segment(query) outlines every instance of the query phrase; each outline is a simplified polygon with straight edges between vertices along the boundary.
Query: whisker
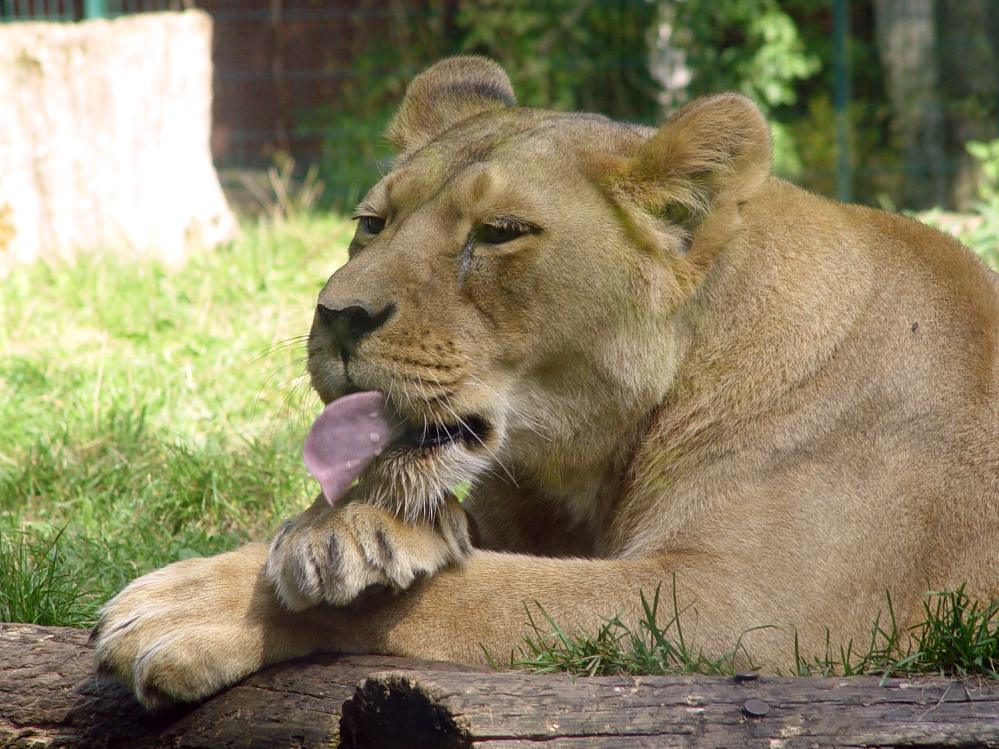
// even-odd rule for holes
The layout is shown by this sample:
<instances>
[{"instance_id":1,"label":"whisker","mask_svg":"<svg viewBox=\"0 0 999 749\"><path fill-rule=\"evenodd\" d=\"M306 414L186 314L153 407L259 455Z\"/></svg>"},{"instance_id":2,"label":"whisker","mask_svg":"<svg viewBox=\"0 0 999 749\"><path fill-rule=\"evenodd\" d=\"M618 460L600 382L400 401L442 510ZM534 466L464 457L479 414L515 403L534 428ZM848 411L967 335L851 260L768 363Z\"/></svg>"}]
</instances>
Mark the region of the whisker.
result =
<instances>
[{"instance_id":1,"label":"whisker","mask_svg":"<svg viewBox=\"0 0 999 749\"><path fill-rule=\"evenodd\" d=\"M466 377L486 390L502 404L504 410L517 417L520 426L521 425L541 439L547 442L553 442L551 437L541 432L539 428L542 424L539 420L513 405L508 398L501 394L489 385L476 376L470 373L465 373Z\"/></svg>"},{"instance_id":2,"label":"whisker","mask_svg":"<svg viewBox=\"0 0 999 749\"><path fill-rule=\"evenodd\" d=\"M299 346L309 339L309 334L295 336L277 341L257 348L251 348L250 351L255 352L255 356L251 361L255 362L279 352L287 349Z\"/></svg>"},{"instance_id":3,"label":"whisker","mask_svg":"<svg viewBox=\"0 0 999 749\"><path fill-rule=\"evenodd\" d=\"M512 473L506 466L496 453L484 443L484 442L457 413L450 402L450 398L445 394L445 406L458 422L462 426L466 429L492 458L496 465L500 467L509 478L515 487L520 488ZM431 373L431 377L436 381L436 377Z\"/></svg>"},{"instance_id":4,"label":"whisker","mask_svg":"<svg viewBox=\"0 0 999 749\"><path fill-rule=\"evenodd\" d=\"M289 381L293 382L299 379L303 375L299 374L287 380L277 380L287 371L294 367L301 367L307 360L307 356L303 355L295 358L294 360L282 364L278 366L265 378L264 382L256 393L251 411L255 416L260 405L263 395L265 391L277 389L279 385Z\"/></svg>"},{"instance_id":5,"label":"whisker","mask_svg":"<svg viewBox=\"0 0 999 749\"><path fill-rule=\"evenodd\" d=\"M308 375L306 373L299 376L293 383L291 389L284 399L283 405L286 415L293 419L298 419L304 422L310 422L313 417L307 410L307 403L311 400L310 396L314 395Z\"/></svg>"}]
</instances>

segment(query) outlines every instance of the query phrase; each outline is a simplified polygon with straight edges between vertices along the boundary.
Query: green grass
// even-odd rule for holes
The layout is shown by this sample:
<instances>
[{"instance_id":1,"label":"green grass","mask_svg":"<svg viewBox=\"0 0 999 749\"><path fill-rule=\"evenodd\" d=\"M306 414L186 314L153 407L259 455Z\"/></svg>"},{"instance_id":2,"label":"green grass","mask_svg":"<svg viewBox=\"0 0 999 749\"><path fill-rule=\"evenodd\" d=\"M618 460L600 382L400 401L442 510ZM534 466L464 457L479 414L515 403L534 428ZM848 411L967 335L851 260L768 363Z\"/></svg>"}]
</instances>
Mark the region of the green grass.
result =
<instances>
[{"instance_id":1,"label":"green grass","mask_svg":"<svg viewBox=\"0 0 999 749\"><path fill-rule=\"evenodd\" d=\"M281 224L246 226L241 238L221 250L200 255L180 269L103 255L61 265L38 264L17 268L0 281L3 303L0 307L0 619L71 625L91 624L100 604L132 577L179 558L218 552L249 538L265 538L282 518L307 506L315 490L300 460L301 442L319 405L305 382L302 335L308 331L318 288L344 259L351 228L341 217L318 217Z\"/></svg>"},{"instance_id":2,"label":"green grass","mask_svg":"<svg viewBox=\"0 0 999 749\"><path fill-rule=\"evenodd\" d=\"M727 675L755 667L740 638L728 652L716 657L709 657L686 639L681 619L686 609L679 609L674 596L671 612L664 622L661 618L660 586L651 597L641 596L643 615L636 630L631 629L616 616L605 621L595 633L571 633L562 628L542 607L536 606L543 622L539 622L529 606L527 611L531 632L527 634L520 657L513 657L511 665L540 673L568 672L587 676L625 674L684 674ZM496 660L490 657L492 664L498 667Z\"/></svg>"},{"instance_id":3,"label":"green grass","mask_svg":"<svg viewBox=\"0 0 999 749\"><path fill-rule=\"evenodd\" d=\"M93 593L81 583L97 571L97 556L87 538L77 538L71 543L65 540L62 531L46 533L30 532L6 532L0 539L0 558L4 559L0 567L0 621L27 621L48 625L87 626L92 618Z\"/></svg>"},{"instance_id":4,"label":"green grass","mask_svg":"<svg viewBox=\"0 0 999 749\"><path fill-rule=\"evenodd\" d=\"M795 664L792 673L799 676L833 676L880 675L884 677L917 674L999 679L999 598L987 606L970 598L962 585L958 590L927 593L923 603L923 615L916 624L903 628L897 623L890 597L886 599L886 611L873 622L869 640L862 643L835 644L828 637L823 655L805 657L800 653L796 633L788 654ZM730 675L758 667L743 639L754 630L746 631L726 654L710 658L686 637L681 623L686 610L678 608L674 597L668 617L661 614L659 588L651 598L642 595L643 616L634 630L616 617L607 620L595 633L567 632L539 606L542 622L528 609L532 632L527 635L520 655L511 659L511 665L541 673L568 672L585 676L624 674L683 674ZM767 624L756 629L772 629Z\"/></svg>"},{"instance_id":5,"label":"green grass","mask_svg":"<svg viewBox=\"0 0 999 749\"><path fill-rule=\"evenodd\" d=\"M908 674L934 674L959 677L978 676L999 679L999 598L986 605L970 598L963 585L952 591L934 591L926 593L922 605L922 615L917 623L905 628L898 626L889 596L884 611L872 624L870 638L857 649L852 642L834 649L828 639L824 655L808 659L801 657L795 641L795 672L799 675L838 675L881 674L885 676Z\"/></svg>"}]
</instances>

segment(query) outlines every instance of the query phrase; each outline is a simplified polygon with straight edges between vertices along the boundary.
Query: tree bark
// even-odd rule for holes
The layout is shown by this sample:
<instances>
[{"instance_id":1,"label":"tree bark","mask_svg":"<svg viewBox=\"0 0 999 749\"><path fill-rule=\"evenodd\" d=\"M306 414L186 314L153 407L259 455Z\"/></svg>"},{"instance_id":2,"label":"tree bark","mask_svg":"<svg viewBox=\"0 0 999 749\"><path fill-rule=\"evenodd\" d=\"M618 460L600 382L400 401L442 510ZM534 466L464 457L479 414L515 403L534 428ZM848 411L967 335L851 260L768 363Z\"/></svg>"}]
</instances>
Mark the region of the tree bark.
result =
<instances>
[{"instance_id":1,"label":"tree bark","mask_svg":"<svg viewBox=\"0 0 999 749\"><path fill-rule=\"evenodd\" d=\"M410 746L506 748L534 746L599 749L673 746L790 748L821 746L866 747L999 747L999 684L986 682L962 683L941 679L889 680L882 686L878 677L820 678L622 677L574 678L567 676L540 676L511 672L482 675L418 672L378 674L366 679L343 708L342 747L391 749Z\"/></svg>"},{"instance_id":2,"label":"tree bark","mask_svg":"<svg viewBox=\"0 0 999 749\"><path fill-rule=\"evenodd\" d=\"M195 247L210 247L233 238L237 226L220 187L209 150L212 98L212 22L206 12L145 14L73 24L31 22L0 25L0 270L11 260L70 258L81 251L104 250L151 257L177 264Z\"/></svg>"},{"instance_id":3,"label":"tree bark","mask_svg":"<svg viewBox=\"0 0 999 749\"><path fill-rule=\"evenodd\" d=\"M905 174L903 204L912 209L948 205L948 180L945 145L945 120L939 76L937 27L935 14L936 0L874 0L874 5L878 50L885 70L887 91L892 111L894 128L903 154Z\"/></svg>"},{"instance_id":4,"label":"tree bark","mask_svg":"<svg viewBox=\"0 0 999 749\"><path fill-rule=\"evenodd\" d=\"M992 0L939 0L937 19L940 52L941 80L946 82L943 92L947 122L947 152L951 162L950 174L951 206L965 211L975 203L981 172L978 162L966 152L966 143L970 140L990 140L999 135L997 123L999 96L999 4Z\"/></svg>"},{"instance_id":5,"label":"tree bark","mask_svg":"<svg viewBox=\"0 0 999 749\"><path fill-rule=\"evenodd\" d=\"M882 685L877 678L572 677L531 675L517 672L478 672L462 666L375 656L321 656L271 667L200 705L182 707L154 715L147 714L122 687L96 677L86 631L17 624L0 624L0 746L15 749L34 747L144 747L180 749L242 747L440 747L446 749L544 746L564 749L616 747L731 746L788 749L817 746L874 747L999 747L999 682L929 678L888 680Z\"/></svg>"},{"instance_id":6,"label":"tree bark","mask_svg":"<svg viewBox=\"0 0 999 749\"><path fill-rule=\"evenodd\" d=\"M251 677L202 704L184 706L150 715L123 686L96 675L89 633L79 629L0 623L0 747L7 749L139 749L207 749L291 747L338 747L341 704L354 693L358 683L372 672L403 668L468 670L463 666L376 656L317 656L309 660L281 664Z\"/></svg>"}]
</instances>

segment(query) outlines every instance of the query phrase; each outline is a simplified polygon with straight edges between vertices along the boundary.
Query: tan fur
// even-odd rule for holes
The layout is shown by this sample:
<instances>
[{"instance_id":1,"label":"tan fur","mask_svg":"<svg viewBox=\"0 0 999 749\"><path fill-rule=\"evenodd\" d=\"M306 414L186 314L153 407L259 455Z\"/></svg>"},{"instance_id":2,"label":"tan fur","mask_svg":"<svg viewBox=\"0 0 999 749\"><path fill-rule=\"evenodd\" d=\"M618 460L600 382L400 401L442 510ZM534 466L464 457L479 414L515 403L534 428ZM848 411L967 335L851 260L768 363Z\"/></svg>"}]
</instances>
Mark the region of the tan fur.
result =
<instances>
[{"instance_id":1,"label":"tan fur","mask_svg":"<svg viewBox=\"0 0 999 749\"><path fill-rule=\"evenodd\" d=\"M640 613L639 593L675 583L692 638L711 655L729 650L744 631L744 645L757 664L787 667L796 631L804 654L823 651L827 627L833 642L862 641L889 591L899 619L910 621L924 591L966 584L977 596L999 596L999 407L997 401L999 282L959 242L903 217L825 200L769 176L769 135L753 104L732 94L695 101L654 131L587 116L515 108L506 75L487 60L456 58L436 65L414 81L390 131L402 154L394 169L365 198L358 212L387 219L380 234L356 237L350 262L331 277L318 300L329 307L394 305L395 314L358 344L345 368L318 319L309 342L312 383L327 402L352 387L382 389L411 424L482 417L491 425L482 445L453 445L430 455L387 451L337 511L318 504L288 525L271 546L251 545L219 557L181 562L137 580L108 604L96 633L98 659L150 705L202 698L266 664L322 649L473 661L516 652L525 629L525 603L538 602L564 628L592 630L612 614L633 622ZM513 217L539 229L504 244L468 243L479 225ZM464 478L475 485L462 510L451 498L450 488ZM477 550L467 550L466 511L478 529Z\"/></svg>"},{"instance_id":2,"label":"tan fur","mask_svg":"<svg viewBox=\"0 0 999 749\"><path fill-rule=\"evenodd\" d=\"M466 516L459 508L457 499L451 497L438 512L438 522L404 522L370 505L355 501L341 504L334 510L321 495L309 510L284 524L272 542L265 574L272 583L278 598L288 610L300 611L323 602L335 605L348 604L373 585L400 590L408 588L418 577L433 574L468 555L471 549Z\"/></svg>"}]
</instances>

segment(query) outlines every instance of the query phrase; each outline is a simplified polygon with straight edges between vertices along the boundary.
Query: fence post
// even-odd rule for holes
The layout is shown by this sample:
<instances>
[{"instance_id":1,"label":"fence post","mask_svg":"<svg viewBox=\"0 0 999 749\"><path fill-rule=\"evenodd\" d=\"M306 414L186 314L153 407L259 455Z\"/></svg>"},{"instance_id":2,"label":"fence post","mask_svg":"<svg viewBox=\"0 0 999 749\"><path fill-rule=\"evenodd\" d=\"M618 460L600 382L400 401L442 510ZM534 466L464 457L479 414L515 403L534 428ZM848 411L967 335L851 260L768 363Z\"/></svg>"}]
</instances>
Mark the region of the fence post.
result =
<instances>
[{"instance_id":1,"label":"fence post","mask_svg":"<svg viewBox=\"0 0 999 749\"><path fill-rule=\"evenodd\" d=\"M105 18L107 14L106 0L84 0L83 6L84 16L85 19Z\"/></svg>"},{"instance_id":2,"label":"fence post","mask_svg":"<svg viewBox=\"0 0 999 749\"><path fill-rule=\"evenodd\" d=\"M849 110L851 95L849 48L849 0L833 0L833 42L834 104L836 123L836 170L837 196L841 201L848 202L852 200L853 192L853 181L851 155L851 126Z\"/></svg>"}]
</instances>

